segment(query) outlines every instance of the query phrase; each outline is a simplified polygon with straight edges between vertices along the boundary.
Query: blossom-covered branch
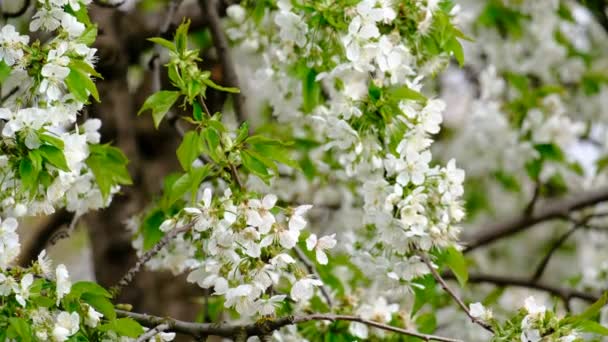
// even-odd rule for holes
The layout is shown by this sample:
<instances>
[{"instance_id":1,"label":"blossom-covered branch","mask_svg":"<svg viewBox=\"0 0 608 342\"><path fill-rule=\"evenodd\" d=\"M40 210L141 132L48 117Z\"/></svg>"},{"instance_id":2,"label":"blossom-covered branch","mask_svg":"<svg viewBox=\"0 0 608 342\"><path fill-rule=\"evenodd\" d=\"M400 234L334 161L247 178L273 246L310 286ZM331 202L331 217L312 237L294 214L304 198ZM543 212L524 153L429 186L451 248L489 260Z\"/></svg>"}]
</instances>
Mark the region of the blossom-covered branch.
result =
<instances>
[{"instance_id":1,"label":"blossom-covered branch","mask_svg":"<svg viewBox=\"0 0 608 342\"><path fill-rule=\"evenodd\" d=\"M462 340L428 334L424 334L365 319L355 316L327 314L315 314L300 316L291 316L274 319L265 319L256 323L241 325L206 323L200 323L188 322L145 314L136 313L122 310L116 310L119 316L132 318L144 325L150 327L155 327L161 324L168 324L170 330L191 335L198 338L211 335L225 337L234 337L244 332L247 337L267 335L277 330L289 325L295 325L311 321L345 321L356 322L368 325L372 327L400 334L419 338L425 341L462 342Z\"/></svg>"}]
</instances>

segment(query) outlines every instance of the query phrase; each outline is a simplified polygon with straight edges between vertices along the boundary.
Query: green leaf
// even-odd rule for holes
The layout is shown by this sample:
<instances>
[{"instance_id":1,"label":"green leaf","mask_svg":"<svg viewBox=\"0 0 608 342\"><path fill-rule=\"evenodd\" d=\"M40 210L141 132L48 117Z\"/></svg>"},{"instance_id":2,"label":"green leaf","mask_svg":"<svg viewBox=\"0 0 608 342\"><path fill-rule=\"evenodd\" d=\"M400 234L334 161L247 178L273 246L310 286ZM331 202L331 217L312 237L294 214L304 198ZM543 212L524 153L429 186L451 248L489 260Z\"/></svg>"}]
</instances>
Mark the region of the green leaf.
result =
<instances>
[{"instance_id":1,"label":"green leaf","mask_svg":"<svg viewBox=\"0 0 608 342\"><path fill-rule=\"evenodd\" d=\"M185 173L173 183L169 193L168 201L167 205L170 206L178 200L182 198L191 188L192 184L192 178L189 173Z\"/></svg>"},{"instance_id":2,"label":"green leaf","mask_svg":"<svg viewBox=\"0 0 608 342\"><path fill-rule=\"evenodd\" d=\"M434 313L430 312L418 315L415 320L416 323L417 331L427 334L433 333L437 327L437 321Z\"/></svg>"},{"instance_id":3,"label":"green leaf","mask_svg":"<svg viewBox=\"0 0 608 342\"><path fill-rule=\"evenodd\" d=\"M257 158L250 152L246 150L242 150L240 153L241 159L244 167L252 173L256 175L261 179L266 182L267 182L270 175L265 164Z\"/></svg>"},{"instance_id":4,"label":"green leaf","mask_svg":"<svg viewBox=\"0 0 608 342\"><path fill-rule=\"evenodd\" d=\"M318 82L316 82L316 78L317 74L314 69L309 69L303 78L302 90L303 92L303 110L305 113L309 113L320 103L321 97L321 88Z\"/></svg>"},{"instance_id":5,"label":"green leaf","mask_svg":"<svg viewBox=\"0 0 608 342\"><path fill-rule=\"evenodd\" d=\"M599 314L600 310L608 303L608 292L605 292L598 300L588 307L585 311L578 315L572 317L572 319L577 320L588 320Z\"/></svg>"},{"instance_id":6,"label":"green leaf","mask_svg":"<svg viewBox=\"0 0 608 342\"><path fill-rule=\"evenodd\" d=\"M85 293L104 297L111 298L112 296L107 290L100 285L94 282L86 281L80 281L73 284L71 288L70 294L74 294L78 297Z\"/></svg>"},{"instance_id":7,"label":"green leaf","mask_svg":"<svg viewBox=\"0 0 608 342\"><path fill-rule=\"evenodd\" d=\"M421 93L410 88L406 86L401 86L397 87L393 87L389 89L389 93L391 98L397 102L401 100L411 100L415 101L426 102L427 98Z\"/></svg>"},{"instance_id":8,"label":"green leaf","mask_svg":"<svg viewBox=\"0 0 608 342\"><path fill-rule=\"evenodd\" d=\"M89 95L90 93L96 101L99 102L99 95L96 87L94 83L87 74L83 71L73 67L70 67L70 72L65 80L66 85L68 89L74 96L78 100L83 103L87 103Z\"/></svg>"},{"instance_id":9,"label":"green leaf","mask_svg":"<svg viewBox=\"0 0 608 342\"><path fill-rule=\"evenodd\" d=\"M220 136L216 129L212 128L213 127L209 127L201 132L201 138L204 140L203 149L216 163L223 159L223 155L220 146Z\"/></svg>"},{"instance_id":10,"label":"green leaf","mask_svg":"<svg viewBox=\"0 0 608 342\"><path fill-rule=\"evenodd\" d=\"M181 143L177 150L177 156L180 163L183 169L187 171L192 167L192 163L197 159L203 150L202 147L201 139L196 131L190 131L185 134Z\"/></svg>"},{"instance_id":11,"label":"green leaf","mask_svg":"<svg viewBox=\"0 0 608 342\"><path fill-rule=\"evenodd\" d=\"M448 41L448 42L446 47L448 51L453 53L453 55L458 62L460 66L460 67L464 66L464 55L463 48L460 42L459 42L455 37Z\"/></svg>"},{"instance_id":12,"label":"green leaf","mask_svg":"<svg viewBox=\"0 0 608 342\"><path fill-rule=\"evenodd\" d=\"M245 141L249 136L249 125L246 121L244 122L243 122L238 130L237 135L235 142L235 145L238 145Z\"/></svg>"},{"instance_id":13,"label":"green leaf","mask_svg":"<svg viewBox=\"0 0 608 342\"><path fill-rule=\"evenodd\" d=\"M86 62L82 60L72 59L70 62L69 67L75 69L76 69L86 74L89 74L99 78L102 78L101 74L98 73L91 65Z\"/></svg>"},{"instance_id":14,"label":"green leaf","mask_svg":"<svg viewBox=\"0 0 608 342\"><path fill-rule=\"evenodd\" d=\"M168 49L173 52L177 52L175 44L172 42L160 37L154 37L147 39L150 41L160 45Z\"/></svg>"},{"instance_id":15,"label":"green leaf","mask_svg":"<svg viewBox=\"0 0 608 342\"><path fill-rule=\"evenodd\" d=\"M461 251L457 250L454 246L451 246L447 249L446 262L447 265L456 277L462 288L464 288L468 280L468 273L466 261Z\"/></svg>"},{"instance_id":16,"label":"green leaf","mask_svg":"<svg viewBox=\"0 0 608 342\"><path fill-rule=\"evenodd\" d=\"M0 60L0 85L6 80L12 71L11 67L10 67L2 60Z\"/></svg>"},{"instance_id":17,"label":"green leaf","mask_svg":"<svg viewBox=\"0 0 608 342\"><path fill-rule=\"evenodd\" d=\"M209 174L211 170L211 166L212 165L208 164L201 167L193 168L187 173L184 174L176 180L172 184L169 191L167 207L169 207L184 196L187 192L191 192L194 197L197 191L200 184Z\"/></svg>"},{"instance_id":18,"label":"green leaf","mask_svg":"<svg viewBox=\"0 0 608 342\"><path fill-rule=\"evenodd\" d=\"M99 328L100 331L113 331L121 335L128 337L136 338L145 332L141 325L134 320L130 318L121 318L119 319L113 320L108 323L101 326Z\"/></svg>"},{"instance_id":19,"label":"green leaf","mask_svg":"<svg viewBox=\"0 0 608 342\"><path fill-rule=\"evenodd\" d=\"M24 319L15 317L11 317L9 320L10 327L15 335L17 335L13 337L19 337L19 341L23 342L27 342L32 341L32 332L30 328L30 324L27 323Z\"/></svg>"},{"instance_id":20,"label":"green leaf","mask_svg":"<svg viewBox=\"0 0 608 342\"><path fill-rule=\"evenodd\" d=\"M105 199L109 196L112 186L121 184L126 185L133 184L128 172L127 167L128 160L124 154L119 149L106 144L96 144L94 145L89 145L90 154L86 161L86 163L91 169L102 194Z\"/></svg>"},{"instance_id":21,"label":"green leaf","mask_svg":"<svg viewBox=\"0 0 608 342\"><path fill-rule=\"evenodd\" d=\"M188 31L190 24L190 20L184 20L179 26L176 30L175 37L174 35L174 40L177 52L181 55L185 53L187 49Z\"/></svg>"},{"instance_id":22,"label":"green leaf","mask_svg":"<svg viewBox=\"0 0 608 342\"><path fill-rule=\"evenodd\" d=\"M159 228L162 223L165 219L165 215L162 210L156 209L147 215L144 219L142 223L141 230L144 240L143 246L144 250L148 250L154 246L158 242L163 238L163 232Z\"/></svg>"},{"instance_id":23,"label":"green leaf","mask_svg":"<svg viewBox=\"0 0 608 342\"><path fill-rule=\"evenodd\" d=\"M85 30L81 36L77 39L77 42L82 43L88 46L92 45L95 41L97 37L98 30L97 29L97 25L89 25Z\"/></svg>"},{"instance_id":24,"label":"green leaf","mask_svg":"<svg viewBox=\"0 0 608 342\"><path fill-rule=\"evenodd\" d=\"M151 109L154 122L156 129L164 117L177 100L181 94L177 91L159 91L148 97L139 111L138 115L147 110Z\"/></svg>"},{"instance_id":25,"label":"green leaf","mask_svg":"<svg viewBox=\"0 0 608 342\"><path fill-rule=\"evenodd\" d=\"M193 104L193 119L198 122L201 122L203 119L203 111L201 105L197 102L195 101Z\"/></svg>"},{"instance_id":26,"label":"green leaf","mask_svg":"<svg viewBox=\"0 0 608 342\"><path fill-rule=\"evenodd\" d=\"M606 336L608 336L608 327L602 325L594 321L587 320L576 324L577 331L578 330L580 330L584 332L596 334Z\"/></svg>"},{"instance_id":27,"label":"green leaf","mask_svg":"<svg viewBox=\"0 0 608 342\"><path fill-rule=\"evenodd\" d=\"M64 149L64 141L59 138L55 136L48 132L46 132L39 135L39 139L43 142L56 147L60 149Z\"/></svg>"},{"instance_id":28,"label":"green leaf","mask_svg":"<svg viewBox=\"0 0 608 342\"><path fill-rule=\"evenodd\" d=\"M534 147L540 154L542 158L546 160L550 160L560 162L565 160L564 154L560 147L556 145L551 143L552 144L536 144Z\"/></svg>"},{"instance_id":29,"label":"green leaf","mask_svg":"<svg viewBox=\"0 0 608 342\"><path fill-rule=\"evenodd\" d=\"M41 145L37 150L45 160L54 166L61 170L66 172L70 171L66 160L62 150L54 146L48 145Z\"/></svg>"},{"instance_id":30,"label":"green leaf","mask_svg":"<svg viewBox=\"0 0 608 342\"><path fill-rule=\"evenodd\" d=\"M227 87L221 86L215 83L210 79L209 78L205 78L200 80L202 81L202 82L211 87L221 91L232 93L240 93L240 91L238 88L232 87Z\"/></svg>"},{"instance_id":31,"label":"green leaf","mask_svg":"<svg viewBox=\"0 0 608 342\"><path fill-rule=\"evenodd\" d=\"M25 158L20 161L19 168L19 175L23 185L27 189L32 191L37 183L38 173L39 171L34 168L32 161L28 158Z\"/></svg>"}]
</instances>

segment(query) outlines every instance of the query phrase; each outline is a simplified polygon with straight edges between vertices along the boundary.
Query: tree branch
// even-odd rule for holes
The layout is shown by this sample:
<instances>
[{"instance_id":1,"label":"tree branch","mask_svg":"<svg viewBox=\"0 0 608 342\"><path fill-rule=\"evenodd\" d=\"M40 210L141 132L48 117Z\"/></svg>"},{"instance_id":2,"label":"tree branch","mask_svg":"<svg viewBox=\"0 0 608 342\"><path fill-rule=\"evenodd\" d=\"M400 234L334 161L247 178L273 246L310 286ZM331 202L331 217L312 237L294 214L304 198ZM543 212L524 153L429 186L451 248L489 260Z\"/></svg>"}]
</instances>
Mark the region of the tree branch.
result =
<instances>
[{"instance_id":1,"label":"tree branch","mask_svg":"<svg viewBox=\"0 0 608 342\"><path fill-rule=\"evenodd\" d=\"M484 283L493 284L499 286L509 286L527 288L536 290L546 292L559 297L564 300L568 300L574 298L583 300L589 302L596 302L600 297L589 293L566 288L562 288L536 282L532 282L529 278L481 274L469 274L468 283ZM443 276L446 279L456 279L452 273L444 273Z\"/></svg>"},{"instance_id":2,"label":"tree branch","mask_svg":"<svg viewBox=\"0 0 608 342\"><path fill-rule=\"evenodd\" d=\"M206 14L213 41L225 76L226 86L239 88L240 90L238 76L236 72L226 36L225 36L218 11L218 4L217 0L199 0L199 4L201 8ZM244 96L240 93L232 93L234 109L238 122L241 123L246 120L244 105Z\"/></svg>"},{"instance_id":3,"label":"tree branch","mask_svg":"<svg viewBox=\"0 0 608 342\"><path fill-rule=\"evenodd\" d=\"M70 214L67 210L61 210L52 215L50 221L40 230L38 230L36 236L30 240L33 241L27 245L27 248L23 248L19 260L21 266L25 267L31 264L32 261L36 260L37 256L46 248L48 242L55 236L57 232L61 230L64 225L68 225L72 218Z\"/></svg>"},{"instance_id":4,"label":"tree branch","mask_svg":"<svg viewBox=\"0 0 608 342\"><path fill-rule=\"evenodd\" d=\"M310 261L302 250L298 246L294 246L294 250L298 259L304 264L307 269L309 273L315 275L318 279L322 279L321 278L316 269L315 265ZM333 307L333 302L329 293L325 285L321 285L320 288L321 292L330 308Z\"/></svg>"},{"instance_id":5,"label":"tree branch","mask_svg":"<svg viewBox=\"0 0 608 342\"><path fill-rule=\"evenodd\" d=\"M420 333L381 323L361 318L357 316L325 314L314 314L302 316L290 316L268 320L261 320L255 323L242 325L185 322L171 318L166 318L120 310L116 310L118 316L131 318L148 327L153 327L163 324L168 324L171 331L187 334L197 338L210 335L226 337L245 336L261 336L266 335L285 326L313 321L348 321L361 323L372 327L405 335L419 338L425 341L462 342L461 340L445 337Z\"/></svg>"},{"instance_id":6,"label":"tree branch","mask_svg":"<svg viewBox=\"0 0 608 342\"><path fill-rule=\"evenodd\" d=\"M468 252L491 243L497 240L513 235L537 224L542 222L566 217L573 211L579 210L592 205L606 201L608 201L608 188L604 188L597 191L583 193L576 196L546 204L531 215L522 215L514 219L499 223L481 231L476 235L464 239L465 248L464 252Z\"/></svg>"},{"instance_id":7,"label":"tree branch","mask_svg":"<svg viewBox=\"0 0 608 342\"><path fill-rule=\"evenodd\" d=\"M124 287L128 285L132 281L134 277L141 269L143 265L144 265L157 254L177 236L181 233L184 233L190 230L194 226L194 221L193 221L183 226L175 228L169 232L155 245L149 250L141 256L133 267L127 271L127 272L121 279L111 290L112 294L116 297Z\"/></svg>"},{"instance_id":8,"label":"tree branch","mask_svg":"<svg viewBox=\"0 0 608 342\"><path fill-rule=\"evenodd\" d=\"M170 328L169 324L165 323L163 323L149 330L140 336L139 336L135 342L144 342L153 337L157 334L161 332L163 332L169 330Z\"/></svg>"},{"instance_id":9,"label":"tree branch","mask_svg":"<svg viewBox=\"0 0 608 342\"><path fill-rule=\"evenodd\" d=\"M424 263L425 263L433 276L438 283L439 283L446 293L448 293L461 308L471 320L473 322L484 328L486 330L494 334L494 331L490 325L484 321L472 315L467 306L449 287L445 281L435 268L432 263L427 256L427 255L421 252L419 255Z\"/></svg>"},{"instance_id":10,"label":"tree branch","mask_svg":"<svg viewBox=\"0 0 608 342\"><path fill-rule=\"evenodd\" d=\"M123 5L126 1L127 0L124 0L118 3L112 4L106 2L102 0L94 0L93 3L98 6L104 8L117 8Z\"/></svg>"},{"instance_id":11,"label":"tree branch","mask_svg":"<svg viewBox=\"0 0 608 342\"><path fill-rule=\"evenodd\" d=\"M22 16L26 12L30 5L30 0L24 0L23 5L17 11L12 13L8 12L4 12L2 13L3 17L8 18L14 18ZM1 0L0 3L1 5Z\"/></svg>"}]
</instances>

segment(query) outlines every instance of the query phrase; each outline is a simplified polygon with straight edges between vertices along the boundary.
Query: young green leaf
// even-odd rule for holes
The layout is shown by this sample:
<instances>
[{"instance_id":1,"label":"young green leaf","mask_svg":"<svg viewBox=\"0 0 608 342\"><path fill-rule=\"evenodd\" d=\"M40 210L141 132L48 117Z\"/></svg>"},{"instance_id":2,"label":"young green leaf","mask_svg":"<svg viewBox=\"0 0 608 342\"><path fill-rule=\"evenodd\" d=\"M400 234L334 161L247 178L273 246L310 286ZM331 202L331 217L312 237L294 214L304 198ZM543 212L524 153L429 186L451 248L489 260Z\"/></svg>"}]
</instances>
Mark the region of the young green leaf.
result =
<instances>
[{"instance_id":1,"label":"young green leaf","mask_svg":"<svg viewBox=\"0 0 608 342\"><path fill-rule=\"evenodd\" d=\"M455 247L451 246L447 249L446 264L454 274L463 289L468 280L468 272L467 268L466 261L461 251L457 250Z\"/></svg>"},{"instance_id":2,"label":"young green leaf","mask_svg":"<svg viewBox=\"0 0 608 342\"><path fill-rule=\"evenodd\" d=\"M181 94L177 91L159 91L148 97L139 111L138 115L147 110L152 110L152 114L155 126L157 128L164 117L177 100Z\"/></svg>"},{"instance_id":3,"label":"young green leaf","mask_svg":"<svg viewBox=\"0 0 608 342\"><path fill-rule=\"evenodd\" d=\"M193 163L199 156L203 150L201 138L196 131L190 131L185 134L181 143L176 152L179 161L183 169L187 171L191 169Z\"/></svg>"}]
</instances>

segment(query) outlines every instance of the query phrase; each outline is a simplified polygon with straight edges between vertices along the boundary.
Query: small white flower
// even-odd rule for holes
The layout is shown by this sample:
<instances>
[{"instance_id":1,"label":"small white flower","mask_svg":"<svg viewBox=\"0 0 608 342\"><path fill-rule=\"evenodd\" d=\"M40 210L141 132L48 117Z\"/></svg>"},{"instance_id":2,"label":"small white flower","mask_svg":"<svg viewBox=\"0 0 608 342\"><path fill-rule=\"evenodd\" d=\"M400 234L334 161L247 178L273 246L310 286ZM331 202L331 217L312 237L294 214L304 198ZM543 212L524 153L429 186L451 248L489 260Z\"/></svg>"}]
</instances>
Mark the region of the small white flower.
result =
<instances>
[{"instance_id":1,"label":"small white flower","mask_svg":"<svg viewBox=\"0 0 608 342\"><path fill-rule=\"evenodd\" d=\"M30 288L33 283L34 278L32 274L28 273L22 277L21 281L19 285L14 284L13 292L16 294L15 298L22 307L26 307L26 302L29 297L30 293Z\"/></svg>"},{"instance_id":2,"label":"small white flower","mask_svg":"<svg viewBox=\"0 0 608 342\"><path fill-rule=\"evenodd\" d=\"M79 37L84 31L85 29L85 25L81 23L73 16L67 13L64 13L61 23L61 25L68 33L71 38Z\"/></svg>"},{"instance_id":3,"label":"small white flower","mask_svg":"<svg viewBox=\"0 0 608 342\"><path fill-rule=\"evenodd\" d=\"M96 311L93 307L89 306L88 308L87 315L85 318L85 324L90 327L95 328L99 323L102 316L103 318L103 314L100 314L102 313Z\"/></svg>"},{"instance_id":4,"label":"small white flower","mask_svg":"<svg viewBox=\"0 0 608 342\"><path fill-rule=\"evenodd\" d=\"M477 303L472 303L469 305L469 309L471 316L484 320L490 320L492 317L492 312L486 308L479 302L475 302Z\"/></svg>"},{"instance_id":5,"label":"small white flower","mask_svg":"<svg viewBox=\"0 0 608 342\"><path fill-rule=\"evenodd\" d=\"M210 213L212 202L212 190L209 188L205 188L203 192L202 205L195 207L190 207L184 208L185 212L193 217L195 221L194 228L195 230L200 232L208 230L213 222L213 218Z\"/></svg>"},{"instance_id":6,"label":"small white flower","mask_svg":"<svg viewBox=\"0 0 608 342\"><path fill-rule=\"evenodd\" d=\"M307 222L303 216L312 208L312 205L301 205L295 208L293 213L289 220L289 229L300 230L304 229L307 223Z\"/></svg>"},{"instance_id":7,"label":"small white flower","mask_svg":"<svg viewBox=\"0 0 608 342\"><path fill-rule=\"evenodd\" d=\"M229 289L226 293L225 297L226 299L224 306L228 308L230 307L234 307L236 311L243 315L249 315L254 314L256 310L253 302L253 298L255 294L252 286L247 284L245 285L239 285L238 287Z\"/></svg>"},{"instance_id":8,"label":"small white flower","mask_svg":"<svg viewBox=\"0 0 608 342\"><path fill-rule=\"evenodd\" d=\"M56 267L56 283L57 301L57 305L59 305L60 300L67 294L71 291L71 283L69 279L69 275L66 267L62 263Z\"/></svg>"},{"instance_id":9,"label":"small white flower","mask_svg":"<svg viewBox=\"0 0 608 342\"><path fill-rule=\"evenodd\" d=\"M335 238L335 234L329 235L330 236L325 236L317 240L317 236L312 233L306 241L307 250L311 251L314 249L316 253L316 257L319 264L325 265L329 262L326 253L323 251L325 250L333 248L337 242Z\"/></svg>"},{"instance_id":10,"label":"small white flower","mask_svg":"<svg viewBox=\"0 0 608 342\"><path fill-rule=\"evenodd\" d=\"M148 340L150 342L164 342L173 341L176 335L176 333L170 332L161 332L156 335Z\"/></svg>"},{"instance_id":11,"label":"small white flower","mask_svg":"<svg viewBox=\"0 0 608 342\"><path fill-rule=\"evenodd\" d=\"M253 199L249 201L249 208L246 212L247 218L247 224L257 228L261 234L267 234L270 230L272 226L276 221L275 217L270 211L276 203L277 199L276 195L272 194L268 194L263 198L261 202L257 199Z\"/></svg>"},{"instance_id":12,"label":"small white flower","mask_svg":"<svg viewBox=\"0 0 608 342\"><path fill-rule=\"evenodd\" d=\"M47 277L47 278L51 276L52 272L52 262L46 253L46 250L44 250L38 255L37 260L38 266L39 266L43 276Z\"/></svg>"},{"instance_id":13,"label":"small white flower","mask_svg":"<svg viewBox=\"0 0 608 342\"><path fill-rule=\"evenodd\" d=\"M320 280L312 278L304 278L297 281L292 287L290 294L291 298L295 301L306 301L312 298L314 294L314 288L318 286L322 286L323 282Z\"/></svg>"},{"instance_id":14,"label":"small white flower","mask_svg":"<svg viewBox=\"0 0 608 342\"><path fill-rule=\"evenodd\" d=\"M244 20L246 14L244 8L240 5L238 4L234 4L229 6L226 10L226 14L237 23L242 23Z\"/></svg>"},{"instance_id":15,"label":"small white flower","mask_svg":"<svg viewBox=\"0 0 608 342\"><path fill-rule=\"evenodd\" d=\"M538 305L534 297L530 296L525 299L524 306L527 312L531 315L544 315L545 311L546 311L546 307L541 305Z\"/></svg>"},{"instance_id":16,"label":"small white flower","mask_svg":"<svg viewBox=\"0 0 608 342\"><path fill-rule=\"evenodd\" d=\"M78 313L74 312L70 313L66 312L61 312L57 317L55 326L52 333L54 338L57 342L62 342L67 340L71 336L77 333L79 329L80 322L80 318Z\"/></svg>"}]
</instances>

